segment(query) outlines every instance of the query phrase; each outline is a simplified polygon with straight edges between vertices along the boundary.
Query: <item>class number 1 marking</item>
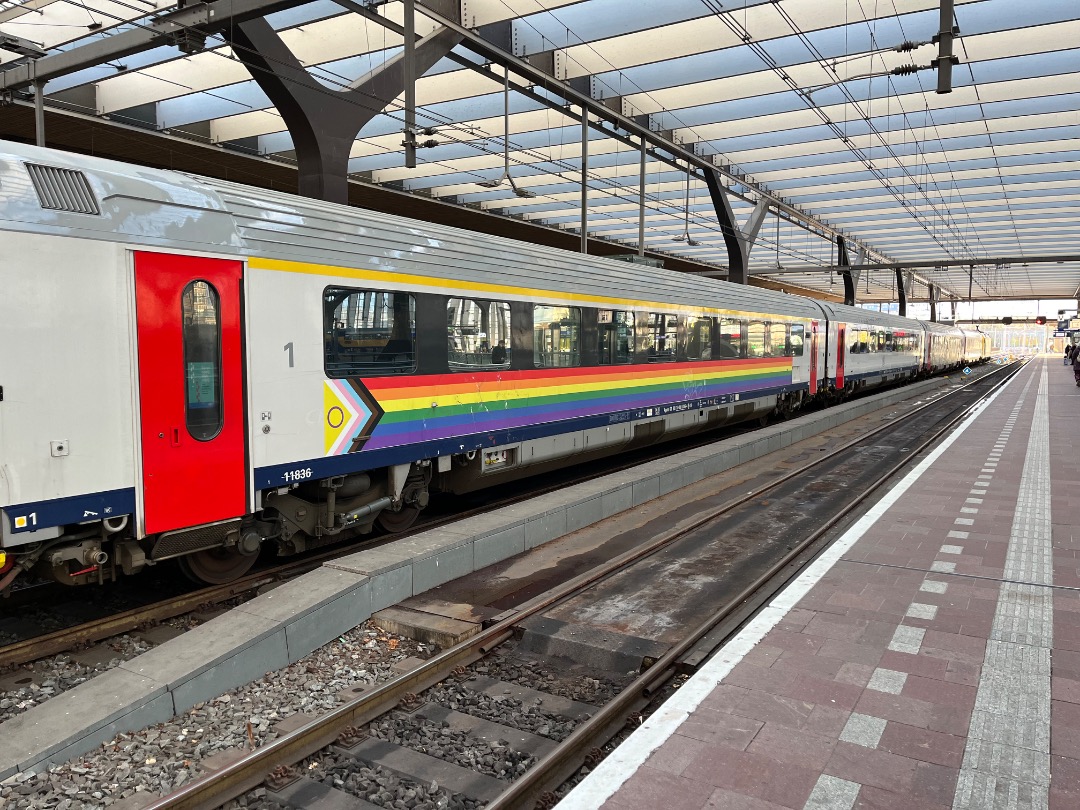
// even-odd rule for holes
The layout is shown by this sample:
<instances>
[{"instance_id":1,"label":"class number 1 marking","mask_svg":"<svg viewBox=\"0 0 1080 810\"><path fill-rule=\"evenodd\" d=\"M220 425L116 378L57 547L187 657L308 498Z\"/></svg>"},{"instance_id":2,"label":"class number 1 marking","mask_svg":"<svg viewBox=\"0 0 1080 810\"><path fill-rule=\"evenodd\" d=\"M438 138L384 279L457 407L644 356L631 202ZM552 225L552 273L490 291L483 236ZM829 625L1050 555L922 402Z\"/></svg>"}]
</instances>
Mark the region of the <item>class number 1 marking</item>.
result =
<instances>
[{"instance_id":1,"label":"class number 1 marking","mask_svg":"<svg viewBox=\"0 0 1080 810\"><path fill-rule=\"evenodd\" d=\"M21 516L15 517L14 523L16 529L20 529L27 528L28 525L37 525L37 517L36 512L30 514L27 516Z\"/></svg>"},{"instance_id":2,"label":"class number 1 marking","mask_svg":"<svg viewBox=\"0 0 1080 810\"><path fill-rule=\"evenodd\" d=\"M294 354L293 343L289 341L283 348L284 351L288 352L289 358L289 366L290 368L294 367Z\"/></svg>"}]
</instances>

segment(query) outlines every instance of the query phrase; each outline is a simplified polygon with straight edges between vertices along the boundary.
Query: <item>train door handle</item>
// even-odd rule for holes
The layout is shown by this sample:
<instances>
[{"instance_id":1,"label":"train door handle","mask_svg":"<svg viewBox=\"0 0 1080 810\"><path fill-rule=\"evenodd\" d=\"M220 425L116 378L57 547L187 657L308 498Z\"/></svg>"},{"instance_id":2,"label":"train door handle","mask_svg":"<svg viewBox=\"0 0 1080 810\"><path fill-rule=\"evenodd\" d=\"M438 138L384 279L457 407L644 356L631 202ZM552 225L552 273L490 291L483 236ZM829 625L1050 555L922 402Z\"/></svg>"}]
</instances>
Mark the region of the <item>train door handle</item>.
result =
<instances>
[{"instance_id":1,"label":"train door handle","mask_svg":"<svg viewBox=\"0 0 1080 810\"><path fill-rule=\"evenodd\" d=\"M171 431L171 445L174 447L178 447L180 444L180 429L174 427Z\"/></svg>"}]
</instances>

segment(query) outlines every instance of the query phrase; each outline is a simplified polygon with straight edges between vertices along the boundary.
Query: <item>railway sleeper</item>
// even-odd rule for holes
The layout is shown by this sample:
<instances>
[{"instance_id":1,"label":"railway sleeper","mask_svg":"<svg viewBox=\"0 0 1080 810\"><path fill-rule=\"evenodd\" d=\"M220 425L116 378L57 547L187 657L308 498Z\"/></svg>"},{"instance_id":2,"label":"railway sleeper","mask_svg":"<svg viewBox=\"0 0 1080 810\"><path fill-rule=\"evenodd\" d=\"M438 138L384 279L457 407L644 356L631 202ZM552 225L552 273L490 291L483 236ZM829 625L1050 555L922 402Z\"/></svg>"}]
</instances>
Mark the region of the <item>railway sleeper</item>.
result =
<instances>
[{"instance_id":1,"label":"railway sleeper","mask_svg":"<svg viewBox=\"0 0 1080 810\"><path fill-rule=\"evenodd\" d=\"M422 784L436 783L450 791L478 801L489 802L502 793L508 783L501 780L385 740L368 737L347 748L336 744L330 747L336 754L349 756L373 768L381 767L399 777Z\"/></svg>"},{"instance_id":2,"label":"railway sleeper","mask_svg":"<svg viewBox=\"0 0 1080 810\"><path fill-rule=\"evenodd\" d=\"M331 787L310 778L303 776L275 790L267 787L267 797L281 804L300 809L315 810L384 810L381 807L337 788Z\"/></svg>"}]
</instances>

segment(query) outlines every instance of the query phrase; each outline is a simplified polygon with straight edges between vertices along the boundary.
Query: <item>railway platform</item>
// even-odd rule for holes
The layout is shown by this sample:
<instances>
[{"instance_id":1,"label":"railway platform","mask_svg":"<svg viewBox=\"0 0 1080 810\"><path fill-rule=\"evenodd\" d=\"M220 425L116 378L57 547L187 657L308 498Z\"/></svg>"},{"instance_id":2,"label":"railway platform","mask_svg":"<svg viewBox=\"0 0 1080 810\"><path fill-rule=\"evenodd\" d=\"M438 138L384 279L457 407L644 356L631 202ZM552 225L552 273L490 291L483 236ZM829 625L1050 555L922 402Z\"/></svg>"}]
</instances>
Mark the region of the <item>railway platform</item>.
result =
<instances>
[{"instance_id":1,"label":"railway platform","mask_svg":"<svg viewBox=\"0 0 1080 810\"><path fill-rule=\"evenodd\" d=\"M983 404L816 560L558 805L564 810L743 808L1053 808L1080 808L1080 505L1080 389L1057 359L1041 357L1029 362L1004 388Z\"/></svg>"}]
</instances>

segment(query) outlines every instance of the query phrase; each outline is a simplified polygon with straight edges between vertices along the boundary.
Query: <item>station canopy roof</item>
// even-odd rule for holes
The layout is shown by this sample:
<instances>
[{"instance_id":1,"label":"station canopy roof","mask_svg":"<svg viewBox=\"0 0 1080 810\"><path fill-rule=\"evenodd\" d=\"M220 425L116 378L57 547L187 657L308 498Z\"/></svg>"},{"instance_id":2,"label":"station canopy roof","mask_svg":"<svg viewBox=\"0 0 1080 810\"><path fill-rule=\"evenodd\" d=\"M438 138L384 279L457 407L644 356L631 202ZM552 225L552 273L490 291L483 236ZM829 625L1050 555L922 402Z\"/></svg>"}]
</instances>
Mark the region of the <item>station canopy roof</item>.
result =
<instances>
[{"instance_id":1,"label":"station canopy roof","mask_svg":"<svg viewBox=\"0 0 1080 810\"><path fill-rule=\"evenodd\" d=\"M955 0L956 56L951 93L937 93L938 0L460 0L462 25L482 35L496 29L514 56L547 65L558 79L722 167L736 217L743 224L762 195L784 207L781 217L770 207L750 256L750 273L825 292L843 292L830 269L837 264L836 232L843 231L854 261L916 265L913 299L926 298L927 281L962 299L1012 298L1075 298L1080 278L1080 1ZM504 68L476 54L466 41L416 82L417 125L434 128L437 146L419 149L416 169L405 168L402 141L404 98L399 96L364 127L353 144L350 171L355 178L570 231L581 227L581 109L556 93L509 72L508 134L504 137ZM211 36L203 50L188 55L165 45L49 80L44 92L49 105L290 160L293 144L281 117L221 36ZM329 89L346 89L401 52L403 36L371 17L403 23L401 0L315 1L274 13L267 18L299 60ZM675 153L650 152L644 168L646 251L701 262L701 272L722 277L729 256L714 206L699 170L690 175ZM0 0L0 32L33 42L48 54L78 48L152 21L175 6L152 0ZM639 150L635 143L594 126L588 145L588 233L635 251L639 240ZM895 296L892 270L863 272L859 300L890 300ZM439 27L417 0L417 34ZM0 50L4 69L26 57ZM502 176L507 155L512 183Z\"/></svg>"}]
</instances>

